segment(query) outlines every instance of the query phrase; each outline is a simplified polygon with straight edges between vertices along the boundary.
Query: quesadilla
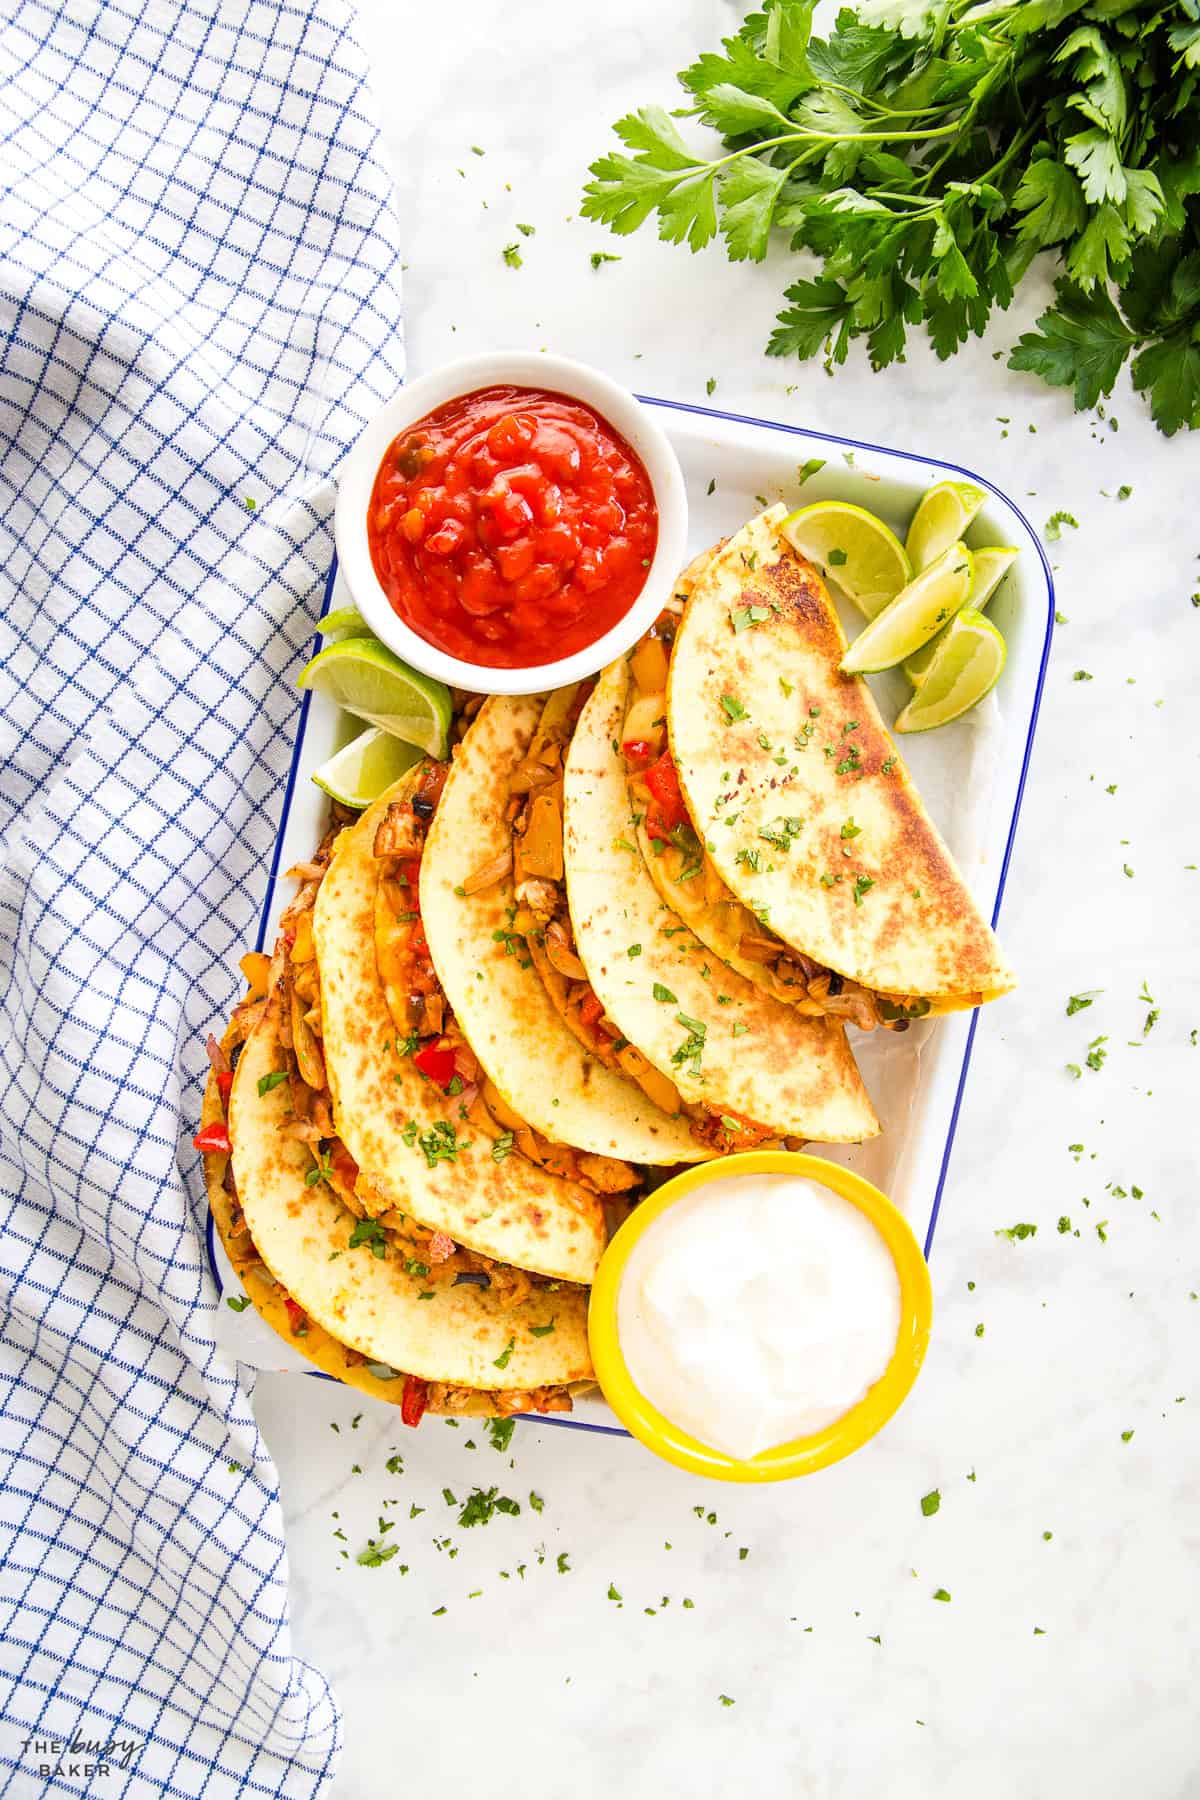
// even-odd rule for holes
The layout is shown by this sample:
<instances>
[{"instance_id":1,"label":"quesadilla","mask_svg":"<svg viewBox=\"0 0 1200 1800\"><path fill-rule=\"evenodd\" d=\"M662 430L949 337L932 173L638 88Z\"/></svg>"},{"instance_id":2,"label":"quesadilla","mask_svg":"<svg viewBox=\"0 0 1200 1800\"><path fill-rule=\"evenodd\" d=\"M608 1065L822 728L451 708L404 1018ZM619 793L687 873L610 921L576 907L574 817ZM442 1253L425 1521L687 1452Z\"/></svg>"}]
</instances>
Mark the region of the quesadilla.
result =
<instances>
[{"instance_id":1,"label":"quesadilla","mask_svg":"<svg viewBox=\"0 0 1200 1800\"><path fill-rule=\"evenodd\" d=\"M419 878L420 911L429 952L447 1003L486 1076L485 1099L503 1124L529 1127L549 1141L592 1153L581 1162L604 1178L609 1157L657 1166L697 1160L705 1155L682 1111L663 1113L613 1058L607 1061L570 1029L546 982L584 973L561 946L523 918L529 937L517 931L518 911L537 894L536 880L516 881L513 870L513 821L526 804L555 807L556 868L561 877L561 766L530 755L545 703L543 696L487 699L457 747L425 843Z\"/></svg>"},{"instance_id":2,"label":"quesadilla","mask_svg":"<svg viewBox=\"0 0 1200 1800\"><path fill-rule=\"evenodd\" d=\"M586 1335L586 1295L578 1288L544 1285L513 1306L500 1290L467 1282L452 1284L416 1277L397 1246L372 1233L319 1176L305 1139L295 1134L281 993L277 985L269 999L250 1000L238 1009L222 1046L209 1046L215 1065L206 1091L203 1124L210 1127L228 1115L229 1152L208 1152L205 1160L210 1206L227 1252L261 1318L324 1373L401 1407L405 1423L416 1424L424 1411L496 1415L570 1409L572 1387L591 1380ZM237 1056L236 1073L227 1069L231 1053Z\"/></svg>"},{"instance_id":3,"label":"quesadilla","mask_svg":"<svg viewBox=\"0 0 1200 1800\"><path fill-rule=\"evenodd\" d=\"M931 819L863 681L837 672L847 642L819 572L777 535L785 509L777 505L750 522L711 557L684 609L669 660L666 709L670 769L702 849L703 878L727 889L758 925L738 941L823 1011L866 1026L904 1027L911 1018L977 1005L1012 989L1016 979Z\"/></svg>"},{"instance_id":4,"label":"quesadilla","mask_svg":"<svg viewBox=\"0 0 1200 1800\"><path fill-rule=\"evenodd\" d=\"M564 861L574 943L604 1015L680 1091L698 1137L720 1153L779 1138L834 1142L859 1141L880 1129L839 1021L805 1016L779 1003L716 959L657 893L634 834L619 735L626 712L629 669L624 659L606 669L581 714L566 757Z\"/></svg>"},{"instance_id":5,"label":"quesadilla","mask_svg":"<svg viewBox=\"0 0 1200 1800\"><path fill-rule=\"evenodd\" d=\"M630 1166L548 1144L520 1122L505 1124L502 1103L490 1088L446 1001L429 955L419 907L420 865L426 829L438 803L447 765L422 762L337 839L316 895L308 937L316 960L294 971L309 943L298 920L290 949L291 1021L300 1075L322 1100L327 1089L332 1130L353 1171L353 1198L370 1220L417 1236L422 1263L473 1270L480 1257L541 1278L590 1282L607 1237L602 1194L629 1191L639 1178ZM338 1178L336 1150L327 1155L331 1186ZM308 1042L319 1023L320 1044Z\"/></svg>"}]
</instances>

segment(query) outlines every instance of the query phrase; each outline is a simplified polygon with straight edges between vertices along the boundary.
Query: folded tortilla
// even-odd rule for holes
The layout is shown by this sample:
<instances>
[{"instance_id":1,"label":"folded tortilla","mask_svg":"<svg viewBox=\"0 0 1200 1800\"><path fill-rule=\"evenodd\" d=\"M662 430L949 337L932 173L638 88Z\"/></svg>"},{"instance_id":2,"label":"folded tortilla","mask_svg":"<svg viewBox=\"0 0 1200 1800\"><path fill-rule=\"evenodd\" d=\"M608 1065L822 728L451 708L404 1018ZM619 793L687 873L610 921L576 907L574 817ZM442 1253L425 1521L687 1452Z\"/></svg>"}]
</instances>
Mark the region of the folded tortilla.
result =
<instances>
[{"instance_id":1,"label":"folded tortilla","mask_svg":"<svg viewBox=\"0 0 1200 1800\"><path fill-rule=\"evenodd\" d=\"M565 863L570 912L578 952L607 1015L652 1064L673 1081L687 1102L730 1120L731 1136L748 1120L775 1135L828 1142L857 1141L880 1131L840 1022L806 1017L776 1001L716 959L660 897L644 863L631 817L620 740L630 678L624 659L605 671L582 712L567 757L565 779Z\"/></svg>"},{"instance_id":2,"label":"folded tortilla","mask_svg":"<svg viewBox=\"0 0 1200 1800\"><path fill-rule=\"evenodd\" d=\"M233 1232L233 1202L224 1184L224 1156L206 1159L210 1199L223 1240L257 1310L277 1332L322 1370L382 1399L399 1402L403 1383L385 1372L478 1391L477 1399L454 1394L449 1410L494 1413L534 1399L531 1391L588 1380L591 1373L586 1331L586 1293L575 1287L541 1287L515 1307L482 1285L425 1285L408 1274L392 1248L381 1256L367 1243L349 1247L357 1220L325 1183L312 1181L313 1160L304 1143L282 1132L292 1115L287 1081L259 1090L264 1078L285 1066L276 1001L272 1001L240 1051L230 1100L229 1123L236 1196L247 1229ZM308 1329L303 1337L293 1334L286 1304L287 1296L306 1316ZM222 1116L213 1081L206 1099L206 1120ZM434 1410L449 1397L433 1396Z\"/></svg>"},{"instance_id":3,"label":"folded tortilla","mask_svg":"<svg viewBox=\"0 0 1200 1800\"><path fill-rule=\"evenodd\" d=\"M463 1104L424 1078L409 1055L399 1053L395 1028L375 961L375 912L379 873L374 851L375 834L391 803L414 792L421 770L406 775L339 838L317 897L312 926L320 977L323 1051L337 1132L360 1170L359 1193L372 1215L393 1209L483 1255L517 1267L572 1282L589 1283L607 1239L602 1205L596 1194L533 1163L516 1151L497 1160L492 1143L467 1121Z\"/></svg>"},{"instance_id":4,"label":"folded tortilla","mask_svg":"<svg viewBox=\"0 0 1200 1800\"><path fill-rule=\"evenodd\" d=\"M766 928L795 950L904 1008L900 1016L972 1006L1011 990L1016 978L923 804L864 680L838 673L846 639L820 574L777 535L784 508L777 505L752 520L713 556L688 600L671 655L667 707L670 746L693 824L723 882Z\"/></svg>"},{"instance_id":5,"label":"folded tortilla","mask_svg":"<svg viewBox=\"0 0 1200 1800\"><path fill-rule=\"evenodd\" d=\"M420 904L427 942L439 979L462 1032L505 1102L531 1126L553 1142L642 1164L659 1165L699 1160L707 1153L692 1135L686 1115L663 1113L621 1070L607 1066L572 1033L539 972L530 946L511 931L517 907L511 870L510 778L530 748L543 710L542 696L489 698L459 745L427 837L421 863ZM476 891L466 891L479 871L503 866L508 857L509 871Z\"/></svg>"}]
</instances>

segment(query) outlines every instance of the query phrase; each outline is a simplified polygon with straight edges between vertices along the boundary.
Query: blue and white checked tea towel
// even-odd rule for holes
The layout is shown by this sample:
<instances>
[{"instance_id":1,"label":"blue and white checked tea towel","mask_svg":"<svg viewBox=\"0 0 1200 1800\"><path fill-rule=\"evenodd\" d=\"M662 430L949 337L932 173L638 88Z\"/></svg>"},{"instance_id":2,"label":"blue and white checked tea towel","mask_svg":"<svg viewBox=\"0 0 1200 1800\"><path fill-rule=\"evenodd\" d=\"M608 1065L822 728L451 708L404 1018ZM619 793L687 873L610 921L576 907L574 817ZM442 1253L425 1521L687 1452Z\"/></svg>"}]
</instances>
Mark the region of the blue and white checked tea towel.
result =
<instances>
[{"instance_id":1,"label":"blue and white checked tea towel","mask_svg":"<svg viewBox=\"0 0 1200 1800\"><path fill-rule=\"evenodd\" d=\"M331 473L361 423L402 379L396 230L344 0L0 0L0 1268L0 1795L316 1795L336 1761L339 1719L323 1677L292 1656L277 1479L233 1370L214 1348L215 1292L205 1264L194 1131L209 1028L231 1005L236 957L251 936L298 703L294 684L331 560Z\"/></svg>"}]
</instances>

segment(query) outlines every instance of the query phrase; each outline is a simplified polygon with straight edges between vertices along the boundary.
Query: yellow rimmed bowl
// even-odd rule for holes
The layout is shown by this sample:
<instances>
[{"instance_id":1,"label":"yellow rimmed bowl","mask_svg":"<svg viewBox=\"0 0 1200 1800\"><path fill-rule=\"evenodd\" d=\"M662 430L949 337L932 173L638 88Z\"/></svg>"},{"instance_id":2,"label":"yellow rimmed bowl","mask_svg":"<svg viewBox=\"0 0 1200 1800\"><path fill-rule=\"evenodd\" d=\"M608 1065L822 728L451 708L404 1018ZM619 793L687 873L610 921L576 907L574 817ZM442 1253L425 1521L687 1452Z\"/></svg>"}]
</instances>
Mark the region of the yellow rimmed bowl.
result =
<instances>
[{"instance_id":1,"label":"yellow rimmed bowl","mask_svg":"<svg viewBox=\"0 0 1200 1800\"><path fill-rule=\"evenodd\" d=\"M597 1380L612 1410L634 1437L665 1460L705 1477L743 1483L774 1482L812 1473L846 1457L870 1440L899 1408L915 1382L927 1348L932 1320L932 1295L928 1269L920 1247L906 1219L881 1191L857 1174L827 1160L803 1153L764 1150L743 1153L695 1165L674 1177L637 1206L615 1234L601 1260L591 1291L588 1326L590 1351ZM631 1377L619 1343L618 1296L629 1257L646 1230L669 1209L707 1183L731 1177L778 1173L811 1179L857 1207L875 1227L893 1258L900 1285L900 1326L893 1355L883 1375L855 1405L823 1430L740 1460L705 1445L668 1419L640 1391Z\"/></svg>"}]
</instances>

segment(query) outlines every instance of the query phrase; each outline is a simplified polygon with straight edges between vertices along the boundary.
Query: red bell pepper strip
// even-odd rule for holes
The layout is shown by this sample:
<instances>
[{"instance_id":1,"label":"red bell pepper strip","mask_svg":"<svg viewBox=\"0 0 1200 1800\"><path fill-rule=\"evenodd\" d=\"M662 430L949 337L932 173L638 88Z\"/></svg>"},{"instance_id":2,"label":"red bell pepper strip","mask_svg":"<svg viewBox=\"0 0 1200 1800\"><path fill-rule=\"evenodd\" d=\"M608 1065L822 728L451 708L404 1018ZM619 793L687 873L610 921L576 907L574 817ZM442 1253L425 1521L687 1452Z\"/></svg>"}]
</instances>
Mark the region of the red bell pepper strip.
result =
<instances>
[{"instance_id":1,"label":"red bell pepper strip","mask_svg":"<svg viewBox=\"0 0 1200 1800\"><path fill-rule=\"evenodd\" d=\"M445 1092L456 1072L454 1048L431 1041L415 1053L413 1061L417 1068Z\"/></svg>"},{"instance_id":2,"label":"red bell pepper strip","mask_svg":"<svg viewBox=\"0 0 1200 1800\"><path fill-rule=\"evenodd\" d=\"M231 1148L230 1138L227 1124L223 1121L214 1121L199 1130L193 1137L193 1145L199 1151L213 1153L229 1153Z\"/></svg>"},{"instance_id":3,"label":"red bell pepper strip","mask_svg":"<svg viewBox=\"0 0 1200 1800\"><path fill-rule=\"evenodd\" d=\"M231 1070L216 1072L216 1082L219 1095L223 1104L227 1110L234 1078Z\"/></svg>"},{"instance_id":4,"label":"red bell pepper strip","mask_svg":"<svg viewBox=\"0 0 1200 1800\"><path fill-rule=\"evenodd\" d=\"M635 770L646 770L655 758L655 746L647 740L630 739L622 743L622 753L628 765Z\"/></svg>"},{"instance_id":5,"label":"red bell pepper strip","mask_svg":"<svg viewBox=\"0 0 1200 1800\"><path fill-rule=\"evenodd\" d=\"M308 1326L308 1318L304 1311L294 1299L289 1295L284 1297L284 1303L287 1314L292 1335L297 1336L303 1336L307 1334Z\"/></svg>"},{"instance_id":6,"label":"red bell pepper strip","mask_svg":"<svg viewBox=\"0 0 1200 1800\"><path fill-rule=\"evenodd\" d=\"M428 1382L408 1375L405 1380L401 1404L401 1420L406 1426L417 1427L426 1409L428 1398Z\"/></svg>"}]
</instances>

